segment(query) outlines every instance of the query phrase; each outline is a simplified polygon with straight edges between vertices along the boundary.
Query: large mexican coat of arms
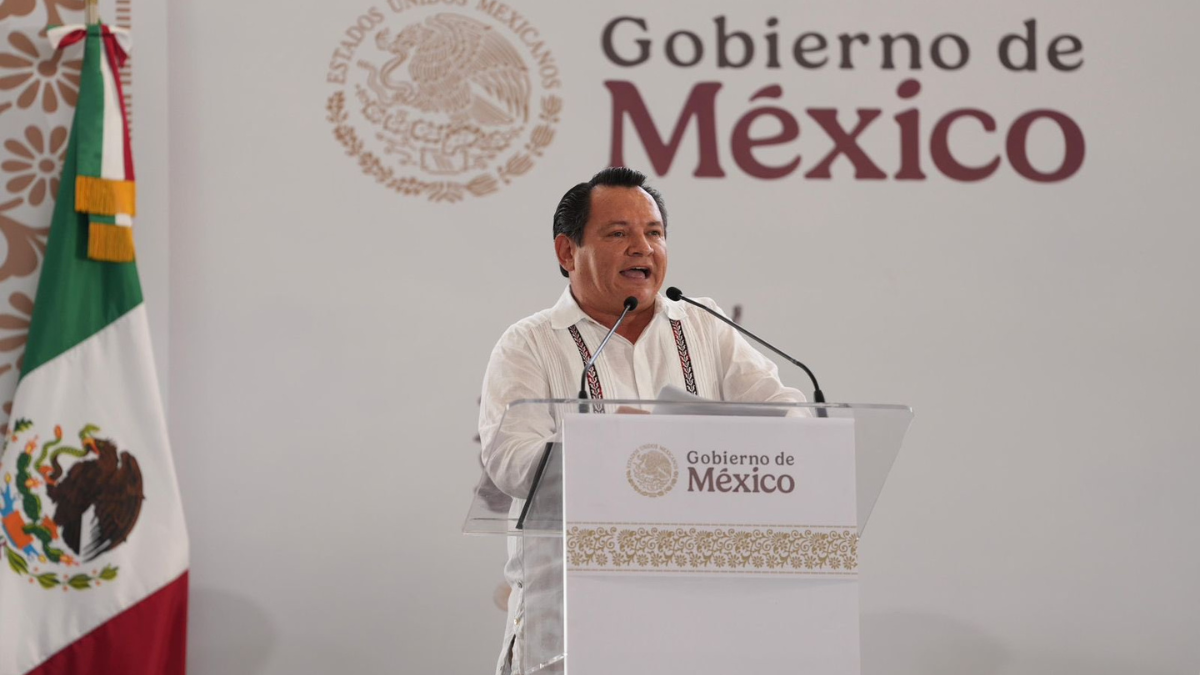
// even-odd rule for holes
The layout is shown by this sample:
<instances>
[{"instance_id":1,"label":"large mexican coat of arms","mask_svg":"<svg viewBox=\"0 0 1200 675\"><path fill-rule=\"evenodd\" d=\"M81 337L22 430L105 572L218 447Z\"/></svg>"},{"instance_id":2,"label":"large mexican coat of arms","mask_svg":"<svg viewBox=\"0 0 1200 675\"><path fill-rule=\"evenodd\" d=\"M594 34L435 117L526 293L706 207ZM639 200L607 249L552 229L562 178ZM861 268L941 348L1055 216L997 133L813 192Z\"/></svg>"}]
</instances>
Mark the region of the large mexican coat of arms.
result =
<instances>
[{"instance_id":1,"label":"large mexican coat of arms","mask_svg":"<svg viewBox=\"0 0 1200 675\"><path fill-rule=\"evenodd\" d=\"M142 474L136 459L129 451L119 451L115 441L95 436L101 430L90 423L78 431L78 446L66 444L61 426L54 426L53 436L43 443L30 420L17 419L0 454L3 483L0 492L0 547L11 570L46 589L86 590L117 578L118 567L98 564L103 556L125 543L138 521L144 499Z\"/></svg>"}]
</instances>

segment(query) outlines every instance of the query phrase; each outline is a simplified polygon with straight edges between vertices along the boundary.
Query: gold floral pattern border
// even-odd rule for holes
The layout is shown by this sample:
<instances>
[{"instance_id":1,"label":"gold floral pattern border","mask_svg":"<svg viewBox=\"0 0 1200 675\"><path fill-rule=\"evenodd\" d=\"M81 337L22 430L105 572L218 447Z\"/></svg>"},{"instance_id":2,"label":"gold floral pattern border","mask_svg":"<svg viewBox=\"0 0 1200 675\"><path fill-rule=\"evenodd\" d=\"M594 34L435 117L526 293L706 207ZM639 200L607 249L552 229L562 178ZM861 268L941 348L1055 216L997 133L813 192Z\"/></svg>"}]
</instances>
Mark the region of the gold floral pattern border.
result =
<instances>
[{"instance_id":1,"label":"gold floral pattern border","mask_svg":"<svg viewBox=\"0 0 1200 675\"><path fill-rule=\"evenodd\" d=\"M567 528L566 555L568 571L589 572L649 572L820 575L856 576L858 564L858 535L853 529L700 527L696 526L672 527L623 527L615 525L583 527L577 525Z\"/></svg>"}]
</instances>

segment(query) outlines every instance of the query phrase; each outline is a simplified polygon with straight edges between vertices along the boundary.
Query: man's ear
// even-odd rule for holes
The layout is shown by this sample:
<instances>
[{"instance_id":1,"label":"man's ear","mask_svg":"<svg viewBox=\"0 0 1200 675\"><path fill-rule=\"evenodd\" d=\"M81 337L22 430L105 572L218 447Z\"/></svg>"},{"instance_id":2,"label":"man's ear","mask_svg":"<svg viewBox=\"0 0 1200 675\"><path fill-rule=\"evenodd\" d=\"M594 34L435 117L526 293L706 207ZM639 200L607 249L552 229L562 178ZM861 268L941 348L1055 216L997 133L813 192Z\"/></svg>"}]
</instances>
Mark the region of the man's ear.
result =
<instances>
[{"instance_id":1,"label":"man's ear","mask_svg":"<svg viewBox=\"0 0 1200 675\"><path fill-rule=\"evenodd\" d=\"M575 270L574 256L577 246L571 238L563 234L555 236L554 245L557 259L560 266L570 272Z\"/></svg>"}]
</instances>

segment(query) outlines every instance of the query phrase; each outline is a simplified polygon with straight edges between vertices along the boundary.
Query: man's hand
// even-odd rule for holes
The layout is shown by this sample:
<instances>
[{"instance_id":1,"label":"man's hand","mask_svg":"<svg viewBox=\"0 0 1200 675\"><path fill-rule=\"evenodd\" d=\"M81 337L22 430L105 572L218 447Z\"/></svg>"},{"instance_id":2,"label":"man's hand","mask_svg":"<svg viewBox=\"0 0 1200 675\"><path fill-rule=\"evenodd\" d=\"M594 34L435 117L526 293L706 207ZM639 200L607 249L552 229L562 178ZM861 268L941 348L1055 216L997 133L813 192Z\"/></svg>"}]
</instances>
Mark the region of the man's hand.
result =
<instances>
[{"instance_id":1,"label":"man's hand","mask_svg":"<svg viewBox=\"0 0 1200 675\"><path fill-rule=\"evenodd\" d=\"M616 412L619 414L650 414L650 411L623 405L619 406Z\"/></svg>"}]
</instances>

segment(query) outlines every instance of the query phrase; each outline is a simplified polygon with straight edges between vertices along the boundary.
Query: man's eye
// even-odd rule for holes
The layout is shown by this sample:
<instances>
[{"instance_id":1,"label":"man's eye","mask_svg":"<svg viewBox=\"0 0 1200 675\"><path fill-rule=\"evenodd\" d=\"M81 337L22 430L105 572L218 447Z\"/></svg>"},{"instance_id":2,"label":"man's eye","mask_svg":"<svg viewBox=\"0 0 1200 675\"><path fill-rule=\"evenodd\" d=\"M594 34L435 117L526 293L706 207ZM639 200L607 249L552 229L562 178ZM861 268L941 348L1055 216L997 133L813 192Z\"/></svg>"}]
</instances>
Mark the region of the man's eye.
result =
<instances>
[{"instance_id":1,"label":"man's eye","mask_svg":"<svg viewBox=\"0 0 1200 675\"><path fill-rule=\"evenodd\" d=\"M611 237L624 237L625 235L626 234L622 231L615 231L611 233L610 234Z\"/></svg>"},{"instance_id":2,"label":"man's eye","mask_svg":"<svg viewBox=\"0 0 1200 675\"><path fill-rule=\"evenodd\" d=\"M663 232L657 230L653 230L649 232L649 236L656 237L660 237L664 236Z\"/></svg>"}]
</instances>

